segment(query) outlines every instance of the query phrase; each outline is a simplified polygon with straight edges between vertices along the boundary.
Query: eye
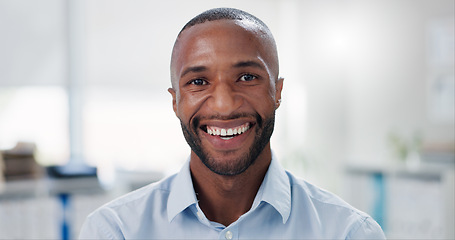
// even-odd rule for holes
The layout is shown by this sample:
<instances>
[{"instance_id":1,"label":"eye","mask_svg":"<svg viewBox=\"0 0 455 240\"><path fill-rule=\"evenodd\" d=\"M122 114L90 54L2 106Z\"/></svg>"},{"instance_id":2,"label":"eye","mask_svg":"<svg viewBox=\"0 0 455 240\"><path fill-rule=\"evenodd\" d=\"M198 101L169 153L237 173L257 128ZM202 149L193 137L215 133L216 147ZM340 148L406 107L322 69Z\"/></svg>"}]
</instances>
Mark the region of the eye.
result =
<instances>
[{"instance_id":1,"label":"eye","mask_svg":"<svg viewBox=\"0 0 455 240\"><path fill-rule=\"evenodd\" d=\"M251 81L257 79L257 77L251 74L246 74L242 75L239 79L239 81L244 81L246 82Z\"/></svg>"},{"instance_id":2,"label":"eye","mask_svg":"<svg viewBox=\"0 0 455 240\"><path fill-rule=\"evenodd\" d=\"M189 83L189 84L196 85L200 86L208 84L206 83L208 82L202 79L194 79L195 80L191 80Z\"/></svg>"}]
</instances>

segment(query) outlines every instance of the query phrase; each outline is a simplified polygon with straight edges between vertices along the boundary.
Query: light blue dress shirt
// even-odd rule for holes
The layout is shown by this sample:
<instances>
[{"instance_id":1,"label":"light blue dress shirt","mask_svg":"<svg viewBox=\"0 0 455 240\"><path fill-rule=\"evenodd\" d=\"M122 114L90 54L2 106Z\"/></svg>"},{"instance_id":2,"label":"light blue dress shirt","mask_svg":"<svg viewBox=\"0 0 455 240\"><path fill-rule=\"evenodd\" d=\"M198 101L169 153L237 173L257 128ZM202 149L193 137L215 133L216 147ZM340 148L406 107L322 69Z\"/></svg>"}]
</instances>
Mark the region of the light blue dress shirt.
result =
<instances>
[{"instance_id":1,"label":"light blue dress shirt","mask_svg":"<svg viewBox=\"0 0 455 240\"><path fill-rule=\"evenodd\" d=\"M383 232L378 224L366 214L352 207L335 195L321 189L295 177L290 173L285 171L273 156L267 173L260 187L250 210L233 223L227 226L208 220L198 205L192 182L188 160L179 173L130 193L101 207L87 217L80 234L80 239L385 239Z\"/></svg>"}]
</instances>

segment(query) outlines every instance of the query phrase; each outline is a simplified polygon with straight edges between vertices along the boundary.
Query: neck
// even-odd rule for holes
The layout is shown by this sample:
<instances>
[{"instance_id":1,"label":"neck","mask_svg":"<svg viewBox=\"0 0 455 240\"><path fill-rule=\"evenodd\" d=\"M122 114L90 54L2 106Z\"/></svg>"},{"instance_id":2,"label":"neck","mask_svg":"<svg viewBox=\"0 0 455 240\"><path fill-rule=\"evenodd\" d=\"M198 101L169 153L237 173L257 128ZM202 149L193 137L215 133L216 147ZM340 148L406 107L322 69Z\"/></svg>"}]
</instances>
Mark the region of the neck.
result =
<instances>
[{"instance_id":1,"label":"neck","mask_svg":"<svg viewBox=\"0 0 455 240\"><path fill-rule=\"evenodd\" d=\"M197 156L192 151L191 156L190 167L192 175L193 184L198 198L200 207L209 220L217 222L227 226L234 222L251 208L255 197L269 166L271 159L271 153L270 146L267 145L254 163L247 170L240 174L233 176L218 175L207 168Z\"/></svg>"}]
</instances>

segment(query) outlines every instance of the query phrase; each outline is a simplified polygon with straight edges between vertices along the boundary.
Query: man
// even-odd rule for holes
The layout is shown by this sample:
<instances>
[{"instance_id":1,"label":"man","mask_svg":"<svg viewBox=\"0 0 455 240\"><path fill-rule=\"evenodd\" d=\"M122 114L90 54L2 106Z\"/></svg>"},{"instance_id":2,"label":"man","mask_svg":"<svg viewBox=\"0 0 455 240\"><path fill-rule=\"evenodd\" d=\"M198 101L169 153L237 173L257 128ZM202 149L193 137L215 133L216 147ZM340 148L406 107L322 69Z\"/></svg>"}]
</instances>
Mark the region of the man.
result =
<instances>
[{"instance_id":1,"label":"man","mask_svg":"<svg viewBox=\"0 0 455 240\"><path fill-rule=\"evenodd\" d=\"M171 63L171 72L173 109L180 121L184 136L191 148L190 158L179 173L126 195L98 209L87 218L81 233L81 238L110 239L205 239L328 239L364 238L384 239L380 226L366 214L355 209L337 197L293 176L282 168L272 154L269 140L273 132L276 109L280 106L283 79L279 77L278 57L274 39L268 27L259 19L241 10L224 8L209 10L197 16L185 25L178 36L173 49Z\"/></svg>"}]
</instances>

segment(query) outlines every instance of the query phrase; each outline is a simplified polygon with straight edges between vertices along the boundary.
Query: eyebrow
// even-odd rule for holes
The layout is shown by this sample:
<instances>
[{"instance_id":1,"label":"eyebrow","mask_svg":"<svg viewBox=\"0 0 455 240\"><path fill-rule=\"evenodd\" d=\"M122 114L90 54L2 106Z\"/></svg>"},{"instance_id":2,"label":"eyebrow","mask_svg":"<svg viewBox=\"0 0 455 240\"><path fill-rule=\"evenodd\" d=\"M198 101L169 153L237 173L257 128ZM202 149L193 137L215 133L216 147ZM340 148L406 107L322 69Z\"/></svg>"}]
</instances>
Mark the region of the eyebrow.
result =
<instances>
[{"instance_id":1,"label":"eyebrow","mask_svg":"<svg viewBox=\"0 0 455 240\"><path fill-rule=\"evenodd\" d=\"M192 73L197 73L202 72L207 70L207 67L203 66L195 66L193 67L189 67L185 69L182 73L180 77L182 78L184 76L189 73L194 72Z\"/></svg>"},{"instance_id":2,"label":"eyebrow","mask_svg":"<svg viewBox=\"0 0 455 240\"><path fill-rule=\"evenodd\" d=\"M233 67L238 68L249 67L253 67L258 68L264 70L266 70L264 66L261 64L255 61L242 61L240 62L239 62L233 65Z\"/></svg>"}]
</instances>

